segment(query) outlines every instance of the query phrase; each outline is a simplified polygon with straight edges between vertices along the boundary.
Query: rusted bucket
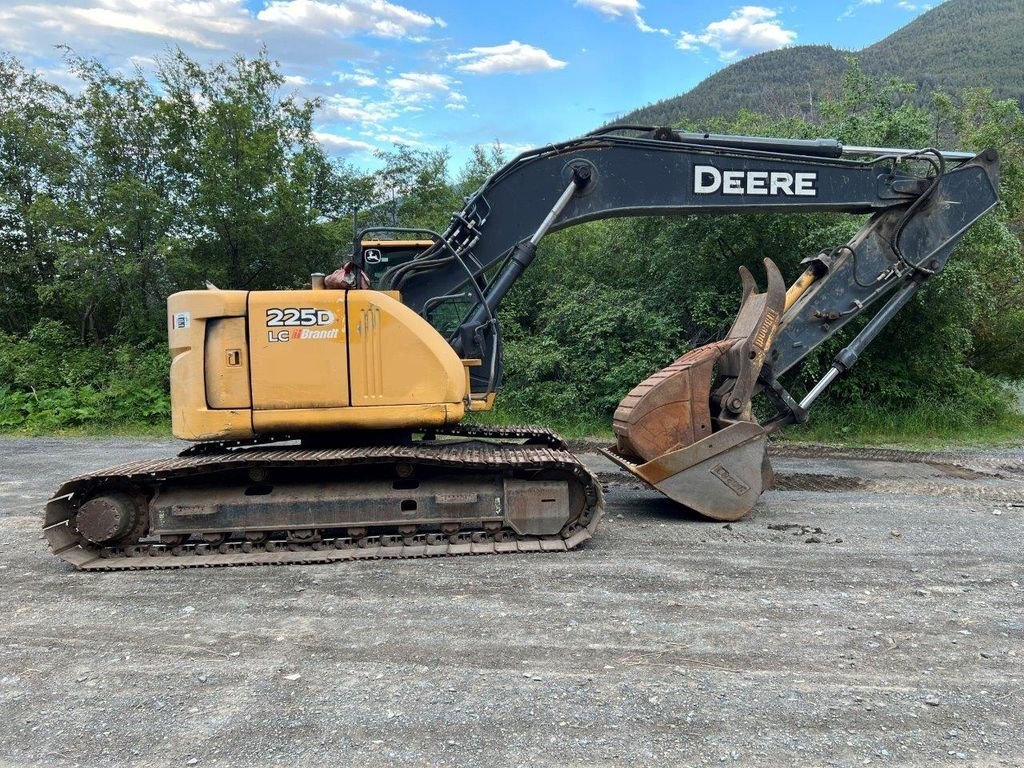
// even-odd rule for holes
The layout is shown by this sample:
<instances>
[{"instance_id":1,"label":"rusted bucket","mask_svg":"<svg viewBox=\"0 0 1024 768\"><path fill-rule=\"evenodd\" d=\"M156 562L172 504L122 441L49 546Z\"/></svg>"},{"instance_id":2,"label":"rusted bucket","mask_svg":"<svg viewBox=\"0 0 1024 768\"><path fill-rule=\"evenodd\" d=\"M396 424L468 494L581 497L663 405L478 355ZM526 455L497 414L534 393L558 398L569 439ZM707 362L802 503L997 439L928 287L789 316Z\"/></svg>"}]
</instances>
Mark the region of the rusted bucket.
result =
<instances>
[{"instance_id":1,"label":"rusted bucket","mask_svg":"<svg viewBox=\"0 0 1024 768\"><path fill-rule=\"evenodd\" d=\"M766 456L767 432L751 416L750 399L757 389L757 379L778 330L785 299L785 286L777 267L770 259L764 259L769 289L760 294L749 271L741 270L744 292L741 308L726 338L690 351L634 388L621 402L612 420L617 444L603 451L610 459L668 497L708 517L720 520L737 520L750 512L762 492L771 486L772 474Z\"/></svg>"}]
</instances>

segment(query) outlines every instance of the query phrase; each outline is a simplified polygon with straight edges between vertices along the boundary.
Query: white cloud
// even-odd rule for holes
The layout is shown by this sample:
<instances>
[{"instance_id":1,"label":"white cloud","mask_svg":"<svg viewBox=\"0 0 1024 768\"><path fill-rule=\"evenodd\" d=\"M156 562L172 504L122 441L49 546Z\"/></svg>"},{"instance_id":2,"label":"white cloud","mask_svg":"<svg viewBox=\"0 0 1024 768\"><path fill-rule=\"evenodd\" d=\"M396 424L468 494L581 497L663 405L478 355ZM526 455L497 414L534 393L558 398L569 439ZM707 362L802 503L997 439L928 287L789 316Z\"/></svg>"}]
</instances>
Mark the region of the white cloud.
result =
<instances>
[{"instance_id":1,"label":"white cloud","mask_svg":"<svg viewBox=\"0 0 1024 768\"><path fill-rule=\"evenodd\" d=\"M139 67L145 68L154 67L157 63L156 59L149 56L137 55L128 56L128 61Z\"/></svg>"},{"instance_id":2,"label":"white cloud","mask_svg":"<svg viewBox=\"0 0 1024 768\"><path fill-rule=\"evenodd\" d=\"M412 32L420 32L433 26L444 26L443 20L382 0L273 0L255 16L264 22L300 27L304 30L329 31L343 37L364 33L381 37L400 38L409 36Z\"/></svg>"},{"instance_id":3,"label":"white cloud","mask_svg":"<svg viewBox=\"0 0 1024 768\"><path fill-rule=\"evenodd\" d=\"M466 97L455 89L460 82L448 75L437 73L403 72L399 76L388 79L387 83L393 102L404 111L423 111L423 103L432 101L436 98L441 98L450 103L461 103L466 101Z\"/></svg>"},{"instance_id":4,"label":"white cloud","mask_svg":"<svg viewBox=\"0 0 1024 768\"><path fill-rule=\"evenodd\" d=\"M369 74L365 74L359 70L353 73L335 73L339 82L351 82L360 87L367 88L377 86L379 82L376 77Z\"/></svg>"},{"instance_id":5,"label":"white cloud","mask_svg":"<svg viewBox=\"0 0 1024 768\"><path fill-rule=\"evenodd\" d=\"M322 146L339 154L349 154L359 152L374 152L379 148L371 143L323 131L314 131L313 135Z\"/></svg>"},{"instance_id":6,"label":"white cloud","mask_svg":"<svg viewBox=\"0 0 1024 768\"><path fill-rule=\"evenodd\" d=\"M589 7L605 15L613 17L619 17L623 15L629 15L637 13L641 7L638 0L577 0L576 5Z\"/></svg>"},{"instance_id":7,"label":"white cloud","mask_svg":"<svg viewBox=\"0 0 1024 768\"><path fill-rule=\"evenodd\" d=\"M526 151L536 149L538 145L534 144L522 143L513 143L501 141L500 144L507 159L511 159Z\"/></svg>"},{"instance_id":8,"label":"white cloud","mask_svg":"<svg viewBox=\"0 0 1024 768\"><path fill-rule=\"evenodd\" d=\"M857 1L849 5L836 20L841 21L854 15L857 10L865 6L882 4L882 0L857 0Z\"/></svg>"},{"instance_id":9,"label":"white cloud","mask_svg":"<svg viewBox=\"0 0 1024 768\"><path fill-rule=\"evenodd\" d=\"M284 75L283 77L285 84L295 86L303 86L310 85L311 81L310 79L300 75Z\"/></svg>"},{"instance_id":10,"label":"white cloud","mask_svg":"<svg viewBox=\"0 0 1024 768\"><path fill-rule=\"evenodd\" d=\"M423 33L445 27L443 20L386 0L271 0L260 10L250 9L247 0L32 0L0 8L0 37L5 48L35 57L44 57L56 44L67 43L93 54L103 53L126 60L133 53L149 53L154 50L154 40L202 51L215 50L254 53L263 42L275 56L316 65L324 63L326 57L336 58L365 56L367 52L353 41L359 36L416 39L424 39Z\"/></svg>"},{"instance_id":11,"label":"white cloud","mask_svg":"<svg viewBox=\"0 0 1024 768\"><path fill-rule=\"evenodd\" d=\"M933 6L930 4L912 3L905 0L901 0L897 3L897 7L910 12L923 11L930 10Z\"/></svg>"},{"instance_id":12,"label":"white cloud","mask_svg":"<svg viewBox=\"0 0 1024 768\"><path fill-rule=\"evenodd\" d=\"M206 0L202 3L186 0L66 0L65 1L19 5L0 11L0 31L7 46L24 49L43 41L49 41L49 45L109 35L155 37L203 48L224 48L224 38L249 33L253 18L240 0Z\"/></svg>"},{"instance_id":13,"label":"white cloud","mask_svg":"<svg viewBox=\"0 0 1024 768\"><path fill-rule=\"evenodd\" d=\"M721 59L730 60L739 56L783 47L794 42L797 36L796 32L785 29L777 18L777 11L761 6L743 6L724 19L710 23L698 34L683 32L676 43L676 47L684 51L698 50L700 46L706 46L716 51Z\"/></svg>"},{"instance_id":14,"label":"white cloud","mask_svg":"<svg viewBox=\"0 0 1024 768\"><path fill-rule=\"evenodd\" d=\"M429 73L407 72L388 80L388 85L394 93L401 95L427 94L434 93L447 93L451 88L453 80L450 76L438 73Z\"/></svg>"},{"instance_id":15,"label":"white cloud","mask_svg":"<svg viewBox=\"0 0 1024 768\"><path fill-rule=\"evenodd\" d=\"M641 32L656 32L667 36L671 34L667 28L656 28L648 25L640 15L640 11L643 7L638 0L576 0L575 5L588 7L609 18L630 18Z\"/></svg>"},{"instance_id":16,"label":"white cloud","mask_svg":"<svg viewBox=\"0 0 1024 768\"><path fill-rule=\"evenodd\" d=\"M423 142L417 140L408 136L404 136L398 133L392 132L390 133L379 133L373 137L378 141L393 144L397 144L411 146L424 146Z\"/></svg>"},{"instance_id":17,"label":"white cloud","mask_svg":"<svg viewBox=\"0 0 1024 768\"><path fill-rule=\"evenodd\" d=\"M546 50L514 40L506 44L486 47L474 47L465 52L448 56L449 61L459 62L457 69L478 74L515 73L520 74L561 69L567 65L565 61L555 59Z\"/></svg>"},{"instance_id":18,"label":"white cloud","mask_svg":"<svg viewBox=\"0 0 1024 768\"><path fill-rule=\"evenodd\" d=\"M383 127L403 114L422 112L439 102L449 109L461 109L468 98L457 90L459 81L448 75L440 73L404 72L387 80L382 84L373 78L374 85L380 87L374 91L353 91L326 95L320 115L325 121L371 127L364 135L373 135L384 130L393 131L398 129ZM356 82L356 78L370 77L357 71L351 78L335 72L339 80Z\"/></svg>"},{"instance_id":19,"label":"white cloud","mask_svg":"<svg viewBox=\"0 0 1024 768\"><path fill-rule=\"evenodd\" d=\"M393 106L380 98L371 101L355 96L332 95L327 97L323 109L325 116L333 120L345 123L372 124L381 124L396 117L400 111Z\"/></svg>"}]
</instances>

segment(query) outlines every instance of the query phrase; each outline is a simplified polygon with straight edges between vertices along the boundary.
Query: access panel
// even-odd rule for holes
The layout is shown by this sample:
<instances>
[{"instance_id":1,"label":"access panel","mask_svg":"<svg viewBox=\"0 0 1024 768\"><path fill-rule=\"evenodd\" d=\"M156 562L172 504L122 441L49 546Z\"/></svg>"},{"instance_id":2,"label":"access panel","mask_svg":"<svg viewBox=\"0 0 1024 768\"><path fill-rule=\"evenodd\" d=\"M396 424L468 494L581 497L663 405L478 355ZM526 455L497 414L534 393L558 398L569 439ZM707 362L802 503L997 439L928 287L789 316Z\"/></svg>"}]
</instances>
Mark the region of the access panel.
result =
<instances>
[{"instance_id":1,"label":"access panel","mask_svg":"<svg viewBox=\"0 0 1024 768\"><path fill-rule=\"evenodd\" d=\"M248 316L252 398L253 408L257 410L304 409L350 406L346 341L345 291L326 290L293 290L249 293Z\"/></svg>"}]
</instances>

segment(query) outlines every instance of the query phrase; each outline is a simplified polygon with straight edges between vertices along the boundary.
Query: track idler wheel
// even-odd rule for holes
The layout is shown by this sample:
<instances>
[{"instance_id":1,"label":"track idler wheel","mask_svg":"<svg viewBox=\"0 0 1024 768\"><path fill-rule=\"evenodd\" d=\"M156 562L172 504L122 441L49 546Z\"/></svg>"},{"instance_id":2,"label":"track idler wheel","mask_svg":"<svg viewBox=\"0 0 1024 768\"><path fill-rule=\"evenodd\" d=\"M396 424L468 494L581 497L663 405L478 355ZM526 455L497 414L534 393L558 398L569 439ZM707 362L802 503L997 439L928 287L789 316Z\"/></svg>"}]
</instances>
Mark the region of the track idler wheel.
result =
<instances>
[{"instance_id":1,"label":"track idler wheel","mask_svg":"<svg viewBox=\"0 0 1024 768\"><path fill-rule=\"evenodd\" d=\"M146 521L146 511L135 496L119 491L110 491L90 498L79 507L75 515L75 528L87 540L96 544L122 544L133 543L141 537Z\"/></svg>"}]
</instances>

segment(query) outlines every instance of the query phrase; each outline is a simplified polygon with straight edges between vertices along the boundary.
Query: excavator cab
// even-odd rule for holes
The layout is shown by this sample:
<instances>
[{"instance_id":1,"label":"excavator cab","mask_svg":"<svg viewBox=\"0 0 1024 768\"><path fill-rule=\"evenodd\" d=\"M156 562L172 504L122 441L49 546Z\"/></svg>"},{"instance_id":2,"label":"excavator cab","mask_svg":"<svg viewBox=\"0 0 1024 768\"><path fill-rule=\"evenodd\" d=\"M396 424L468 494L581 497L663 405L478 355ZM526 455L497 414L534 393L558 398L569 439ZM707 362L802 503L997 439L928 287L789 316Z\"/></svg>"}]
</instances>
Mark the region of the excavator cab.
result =
<instances>
[{"instance_id":1,"label":"excavator cab","mask_svg":"<svg viewBox=\"0 0 1024 768\"><path fill-rule=\"evenodd\" d=\"M420 253L434 245L434 240L394 240L372 239L360 241L360 252L356 257L361 259L361 267L369 279L371 289L379 289L383 275L390 269L410 262Z\"/></svg>"},{"instance_id":2,"label":"excavator cab","mask_svg":"<svg viewBox=\"0 0 1024 768\"><path fill-rule=\"evenodd\" d=\"M390 275L415 261L425 252L438 245L437 235L432 239L414 239L406 240L369 238L368 234L380 231L389 232L389 229L367 228L356 234L356 246L353 261L365 275L372 290L387 290ZM443 336L447 337L455 330L472 305L472 293L456 293L441 298L423 309L423 317Z\"/></svg>"}]
</instances>

